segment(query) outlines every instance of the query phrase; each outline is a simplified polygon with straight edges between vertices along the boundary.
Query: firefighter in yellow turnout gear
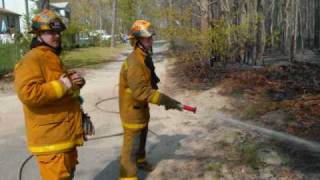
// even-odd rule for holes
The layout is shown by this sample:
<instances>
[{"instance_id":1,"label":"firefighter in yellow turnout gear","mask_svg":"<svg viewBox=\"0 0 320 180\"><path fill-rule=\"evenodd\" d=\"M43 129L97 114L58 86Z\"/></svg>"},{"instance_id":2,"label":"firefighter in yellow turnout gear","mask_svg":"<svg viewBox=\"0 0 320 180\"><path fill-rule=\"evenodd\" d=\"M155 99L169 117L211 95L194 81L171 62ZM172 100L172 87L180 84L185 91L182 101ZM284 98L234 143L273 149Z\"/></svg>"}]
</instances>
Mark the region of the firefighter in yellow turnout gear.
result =
<instances>
[{"instance_id":1,"label":"firefighter in yellow turnout gear","mask_svg":"<svg viewBox=\"0 0 320 180\"><path fill-rule=\"evenodd\" d=\"M148 21L142 20L137 20L133 25L131 29L130 42L134 49L132 53L127 58L123 64L120 72L119 93L120 116L122 121L122 125L124 130L124 136L120 159L120 180L137 180L137 168L147 171L152 171L153 167L146 161L146 153L145 148L148 130L148 125L150 117L149 110L149 103L165 106L166 110L170 109L174 109L182 111L181 104L177 101L159 92L157 84L160 80L155 73L155 68L152 59L152 46L153 42L152 37L154 35L151 29L151 25Z\"/></svg>"},{"instance_id":2,"label":"firefighter in yellow turnout gear","mask_svg":"<svg viewBox=\"0 0 320 180\"><path fill-rule=\"evenodd\" d=\"M15 68L15 84L17 93L19 98L23 104L25 119L27 138L27 145L30 152L36 157L42 180L72 180L77 162L77 152L76 147L83 144L83 132L81 118L82 113L80 108L79 95L80 89L84 86L85 82L79 73L67 71L63 66L59 56L61 49L61 37L60 33L66 28L61 19L51 10L46 10L35 16L32 22L32 29L31 33L36 34L31 45L31 50L17 64Z\"/></svg>"}]
</instances>

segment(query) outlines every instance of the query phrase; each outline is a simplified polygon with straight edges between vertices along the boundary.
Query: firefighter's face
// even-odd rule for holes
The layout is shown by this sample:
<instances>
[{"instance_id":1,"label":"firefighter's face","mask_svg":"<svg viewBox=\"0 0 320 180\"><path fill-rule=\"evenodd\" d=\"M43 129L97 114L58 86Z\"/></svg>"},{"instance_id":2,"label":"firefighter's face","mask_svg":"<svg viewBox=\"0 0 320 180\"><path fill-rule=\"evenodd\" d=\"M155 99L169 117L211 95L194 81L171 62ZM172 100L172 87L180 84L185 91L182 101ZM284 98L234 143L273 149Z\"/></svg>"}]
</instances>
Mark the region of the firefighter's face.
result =
<instances>
[{"instance_id":1,"label":"firefighter's face","mask_svg":"<svg viewBox=\"0 0 320 180\"><path fill-rule=\"evenodd\" d=\"M151 37L147 38L142 38L141 37L140 42L146 49L150 50L152 48L153 44L153 38Z\"/></svg>"},{"instance_id":2,"label":"firefighter's face","mask_svg":"<svg viewBox=\"0 0 320 180\"><path fill-rule=\"evenodd\" d=\"M61 44L61 36L60 32L48 31L46 31L40 34L41 40L48 44L49 45L54 48L58 48Z\"/></svg>"}]
</instances>

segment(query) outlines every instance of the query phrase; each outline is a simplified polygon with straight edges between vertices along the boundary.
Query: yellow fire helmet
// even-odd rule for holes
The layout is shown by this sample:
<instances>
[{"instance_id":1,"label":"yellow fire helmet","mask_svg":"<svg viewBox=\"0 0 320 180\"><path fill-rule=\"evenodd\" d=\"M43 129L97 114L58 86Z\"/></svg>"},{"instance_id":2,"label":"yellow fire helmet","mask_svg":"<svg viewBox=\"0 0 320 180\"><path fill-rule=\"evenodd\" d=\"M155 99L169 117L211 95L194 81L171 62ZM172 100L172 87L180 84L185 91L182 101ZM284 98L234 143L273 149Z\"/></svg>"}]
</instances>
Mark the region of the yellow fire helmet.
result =
<instances>
[{"instance_id":1,"label":"yellow fire helmet","mask_svg":"<svg viewBox=\"0 0 320 180\"><path fill-rule=\"evenodd\" d=\"M145 20L138 20L134 22L131 28L131 33L130 31L129 39L136 38L141 38L145 37L146 38L151 37L156 34L154 32L151 28L151 23Z\"/></svg>"},{"instance_id":2,"label":"yellow fire helmet","mask_svg":"<svg viewBox=\"0 0 320 180\"><path fill-rule=\"evenodd\" d=\"M35 16L32 20L32 29L30 32L30 33L37 34L44 31L52 31L61 32L65 30L66 28L66 27L62 20L55 12L51 10L45 9L40 13Z\"/></svg>"}]
</instances>

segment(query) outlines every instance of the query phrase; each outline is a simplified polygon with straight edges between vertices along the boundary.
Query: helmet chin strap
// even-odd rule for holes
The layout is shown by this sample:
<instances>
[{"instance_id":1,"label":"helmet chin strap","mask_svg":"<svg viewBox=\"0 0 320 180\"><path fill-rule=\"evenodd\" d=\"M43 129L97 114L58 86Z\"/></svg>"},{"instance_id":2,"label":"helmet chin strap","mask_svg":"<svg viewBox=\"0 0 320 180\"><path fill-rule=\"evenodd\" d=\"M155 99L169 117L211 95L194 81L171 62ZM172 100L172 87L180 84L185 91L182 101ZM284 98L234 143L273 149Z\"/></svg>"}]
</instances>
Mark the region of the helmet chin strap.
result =
<instances>
[{"instance_id":1,"label":"helmet chin strap","mask_svg":"<svg viewBox=\"0 0 320 180\"><path fill-rule=\"evenodd\" d=\"M138 39L137 43L137 47L138 47L148 55L151 56L153 55L153 48L152 47L148 49L149 48L146 48Z\"/></svg>"}]
</instances>

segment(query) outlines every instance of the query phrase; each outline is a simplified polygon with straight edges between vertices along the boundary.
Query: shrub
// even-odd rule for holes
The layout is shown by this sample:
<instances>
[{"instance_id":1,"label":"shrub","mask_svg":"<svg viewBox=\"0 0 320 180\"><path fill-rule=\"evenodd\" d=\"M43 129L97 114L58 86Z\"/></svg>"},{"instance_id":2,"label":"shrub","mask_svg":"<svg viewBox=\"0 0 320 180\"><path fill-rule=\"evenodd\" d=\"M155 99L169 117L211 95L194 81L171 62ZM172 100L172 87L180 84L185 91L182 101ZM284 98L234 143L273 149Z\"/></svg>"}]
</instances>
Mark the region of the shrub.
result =
<instances>
[{"instance_id":1,"label":"shrub","mask_svg":"<svg viewBox=\"0 0 320 180\"><path fill-rule=\"evenodd\" d=\"M1 76L12 71L16 62L20 59L22 53L20 48L18 44L0 44L0 76Z\"/></svg>"}]
</instances>

